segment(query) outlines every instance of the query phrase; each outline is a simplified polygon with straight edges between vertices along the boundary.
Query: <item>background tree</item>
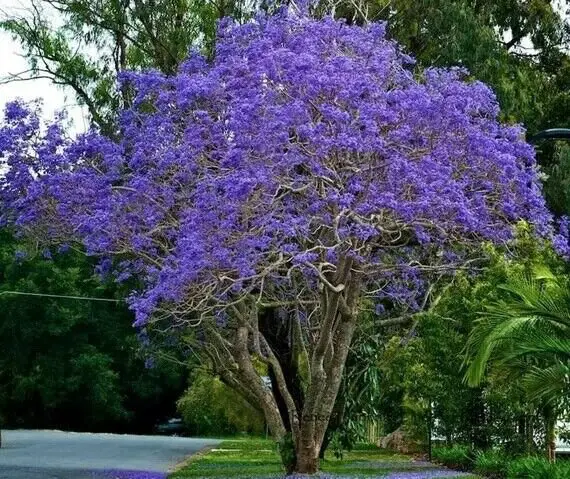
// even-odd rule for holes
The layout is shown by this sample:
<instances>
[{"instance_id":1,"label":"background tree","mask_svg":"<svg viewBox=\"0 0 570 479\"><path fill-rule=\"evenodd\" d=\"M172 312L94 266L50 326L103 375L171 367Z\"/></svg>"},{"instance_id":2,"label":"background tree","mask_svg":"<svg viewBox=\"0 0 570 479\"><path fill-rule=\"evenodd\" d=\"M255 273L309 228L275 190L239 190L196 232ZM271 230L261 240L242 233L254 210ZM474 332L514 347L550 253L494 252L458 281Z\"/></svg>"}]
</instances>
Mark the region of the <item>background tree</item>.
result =
<instances>
[{"instance_id":1,"label":"background tree","mask_svg":"<svg viewBox=\"0 0 570 479\"><path fill-rule=\"evenodd\" d=\"M29 308L21 309L22 297L6 296L0 298L6 305L0 324L0 329L10 332L6 351L14 351L4 357L3 389L11 393L3 395L2 408L9 426L70 428L74 429L149 432L157 421L175 412L175 402L185 387L184 372L180 365L167 366L164 361L156 361L156 367L144 370L144 358L136 351L141 347L132 328L133 316L121 308L109 308L82 302L72 305L56 300L44 301L40 299L28 301ZM128 91L115 89L117 75L126 69L153 68L172 73L191 47L211 50L216 18L241 10L241 5L225 2L145 1L70 1L34 0L24 16L3 16L0 26L19 40L29 61L30 69L5 81L21 81L41 77L50 78L55 84L72 88L80 104L87 106L92 123L108 134L115 133L116 111L130 102ZM11 273L3 277L5 289L46 293L57 291L62 294L94 295L106 298L116 296L116 288L102 285L93 277L94 262L76 255L71 264L56 251L51 252L56 263L41 260L19 261L12 256L21 247L9 230L1 233L6 242L3 267ZM63 324L49 346L44 340L46 323L55 327L60 320ZM40 370L52 372L41 381L34 381ZM92 403L94 418L79 409ZM88 349L81 364L75 359L82 349ZM108 325L115 333L111 338L104 332ZM99 376L105 384L88 383ZM89 403L85 403L85 395L94 397ZM75 371L74 381L66 372ZM42 352L34 358L35 350ZM74 314L65 309L70 306ZM68 319L59 316L70 314Z\"/></svg>"},{"instance_id":2,"label":"background tree","mask_svg":"<svg viewBox=\"0 0 570 479\"><path fill-rule=\"evenodd\" d=\"M14 36L21 44L29 63L29 69L4 81L24 81L36 78L49 78L56 84L71 88L80 104L87 108L91 121L109 135L115 132L115 115L118 109L129 106L130 99L128 89L115 89L117 76L124 71L154 68L167 74L174 74L191 48L212 52L216 21L228 15L241 20L246 18L256 6L239 0L197 0L31 0L29 9L23 16L7 13L0 27Z\"/></svg>"},{"instance_id":3,"label":"background tree","mask_svg":"<svg viewBox=\"0 0 570 479\"><path fill-rule=\"evenodd\" d=\"M558 2L545 0L502 0L498 1L436 0L385 0L374 2L358 1L322 3L325 12L334 3L336 15L357 22L384 20L388 22L390 35L403 45L405 50L416 58L420 66L465 66L474 77L487 83L494 89L501 103L503 117L511 121L522 122L531 132L551 126L566 126L569 120L567 84L568 80L568 26L563 17L563 6Z\"/></svg>"},{"instance_id":4,"label":"background tree","mask_svg":"<svg viewBox=\"0 0 570 479\"><path fill-rule=\"evenodd\" d=\"M529 233L527 225L521 224L517 229L517 240L507 249L486 247L484 267L478 274L460 273L439 294L440 299L425 312L414 316L412 327L403 334L397 330L385 331L386 337L378 361L382 385L380 394L384 398L379 403L379 421L390 425L385 432L401 428L411 441L418 441L424 445L428 435L427 420L431 414L433 436L452 444L464 444L475 449L498 448L509 454L534 453L543 447L545 434L543 412L536 402L531 401L519 381L495 368L474 388L463 382L465 370L460 367L465 357L465 345L485 306L499 301L506 296L500 285L509 283L522 275L547 268L564 278L565 264L550 248L534 240Z\"/></svg>"},{"instance_id":5,"label":"background tree","mask_svg":"<svg viewBox=\"0 0 570 479\"><path fill-rule=\"evenodd\" d=\"M569 313L568 287L563 277L556 278L548 271L542 271L539 279L531 276L514 277L502 287L505 292L504 299L487 307L482 318L471 331L468 344L471 360L466 376L470 384L477 385L482 381L489 363L506 375L507 379L519 381L530 400L541 406L545 417L547 452L549 459L553 460L555 451L555 427L558 414L568 396L568 377L570 364Z\"/></svg>"},{"instance_id":6,"label":"background tree","mask_svg":"<svg viewBox=\"0 0 570 479\"><path fill-rule=\"evenodd\" d=\"M133 319L122 299L115 302L88 301L2 294L7 291L18 291L23 293L102 298L121 298L115 283L101 281L93 274L94 264L75 252L46 259L42 254L28 258L8 231L3 230L0 237L0 347L3 352L0 358L0 413L7 427L56 428L78 430L128 432L151 432L156 422L175 412L175 402L185 387L184 369L159 361L153 369L147 369L135 331L131 327ZM47 249L44 256L51 255Z\"/></svg>"},{"instance_id":7,"label":"background tree","mask_svg":"<svg viewBox=\"0 0 570 479\"><path fill-rule=\"evenodd\" d=\"M217 436L244 433L256 435L261 435L265 433L265 424L262 412L251 405L240 395L226 385L210 371L196 368L191 375L190 386L177 403L178 408L191 434Z\"/></svg>"}]
</instances>

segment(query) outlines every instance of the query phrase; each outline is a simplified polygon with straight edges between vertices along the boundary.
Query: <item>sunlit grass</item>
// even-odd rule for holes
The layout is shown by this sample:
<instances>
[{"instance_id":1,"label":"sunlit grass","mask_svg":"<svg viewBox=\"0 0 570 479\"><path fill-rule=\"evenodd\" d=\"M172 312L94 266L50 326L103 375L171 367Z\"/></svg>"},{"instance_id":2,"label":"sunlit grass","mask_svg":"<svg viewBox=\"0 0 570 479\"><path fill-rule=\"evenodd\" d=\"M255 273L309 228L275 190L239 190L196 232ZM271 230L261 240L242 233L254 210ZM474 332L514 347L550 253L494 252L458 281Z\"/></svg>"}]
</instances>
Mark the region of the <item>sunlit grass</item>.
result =
<instances>
[{"instance_id":1,"label":"sunlit grass","mask_svg":"<svg viewBox=\"0 0 570 479\"><path fill-rule=\"evenodd\" d=\"M184 467L170 475L169 479L198 478L263 478L284 476L285 472L282 466L277 447L273 441L260 439L226 440L207 452L194 456ZM424 471L433 479L438 478L437 470L426 463L418 462L407 456L372 447L366 446L344 454L342 459L335 458L333 453L327 454L326 459L321 462L321 475L336 476L344 478L369 477L379 478L395 474L404 479L407 472L411 474ZM474 478L477 476L460 476L464 479ZM456 477L460 477L459 472Z\"/></svg>"}]
</instances>

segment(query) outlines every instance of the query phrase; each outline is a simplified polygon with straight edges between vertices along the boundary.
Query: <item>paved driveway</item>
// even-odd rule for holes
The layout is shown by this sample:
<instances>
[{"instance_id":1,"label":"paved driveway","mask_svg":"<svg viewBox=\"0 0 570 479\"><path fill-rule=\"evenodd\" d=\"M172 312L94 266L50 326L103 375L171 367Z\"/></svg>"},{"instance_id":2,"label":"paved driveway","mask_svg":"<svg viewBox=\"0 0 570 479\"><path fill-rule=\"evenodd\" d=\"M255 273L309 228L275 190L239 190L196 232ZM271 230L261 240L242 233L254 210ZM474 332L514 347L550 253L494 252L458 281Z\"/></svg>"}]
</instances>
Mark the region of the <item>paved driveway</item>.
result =
<instances>
[{"instance_id":1,"label":"paved driveway","mask_svg":"<svg viewBox=\"0 0 570 479\"><path fill-rule=\"evenodd\" d=\"M179 461L205 447L217 444L217 440L156 436L144 436L61 432L57 431L39 431L16 430L12 431L2 431L3 443L0 453L0 479L129 479L162 479Z\"/></svg>"}]
</instances>

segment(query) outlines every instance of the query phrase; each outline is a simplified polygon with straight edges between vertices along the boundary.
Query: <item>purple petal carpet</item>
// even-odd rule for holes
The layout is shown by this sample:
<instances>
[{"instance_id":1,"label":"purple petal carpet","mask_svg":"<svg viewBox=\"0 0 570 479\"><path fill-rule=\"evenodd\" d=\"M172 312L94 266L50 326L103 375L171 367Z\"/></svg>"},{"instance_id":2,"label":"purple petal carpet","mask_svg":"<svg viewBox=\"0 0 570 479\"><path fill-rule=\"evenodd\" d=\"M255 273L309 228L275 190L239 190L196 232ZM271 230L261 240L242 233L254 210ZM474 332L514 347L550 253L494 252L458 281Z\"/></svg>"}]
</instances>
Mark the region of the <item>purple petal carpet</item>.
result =
<instances>
[{"instance_id":1,"label":"purple petal carpet","mask_svg":"<svg viewBox=\"0 0 570 479\"><path fill-rule=\"evenodd\" d=\"M103 471L93 472L93 479L167 479L167 474L162 472L140 471L112 470Z\"/></svg>"},{"instance_id":2,"label":"purple petal carpet","mask_svg":"<svg viewBox=\"0 0 570 479\"><path fill-rule=\"evenodd\" d=\"M412 461L408 462L400 461L378 461L373 464L371 470L377 469L379 474L377 477L372 474L366 474L366 477L372 479L376 477L384 479L428 479L459 478L469 476L472 474L439 468L433 464L426 461ZM109 470L93 472L93 479L167 479L167 473L144 471L134 471ZM300 475L292 475L288 476L276 475L270 476L261 476L253 477L236 476L235 479L306 479L312 476ZM320 474L311 477L318 479L355 479L351 476ZM356 468L365 464L370 467L371 463L367 461L355 462L352 466ZM388 472L394 469L401 469L400 471L394 472Z\"/></svg>"},{"instance_id":3,"label":"purple petal carpet","mask_svg":"<svg viewBox=\"0 0 570 479\"><path fill-rule=\"evenodd\" d=\"M435 468L427 463L417 468L421 469L423 466L424 470L413 470L397 472L391 472L386 475L375 476L384 479L423 479L456 478L469 476L470 474L451 470ZM167 479L167 474L157 472L135 471L126 471L114 470L112 471L102 471L93 473L93 479ZM260 477L256 479L307 479L308 476L299 475L283 476L276 475L268 477ZM320 479L354 479L353 477L347 476L325 475L317 475L313 477ZM382 465L379 469L388 469L395 466L393 464ZM240 476L235 479L255 479ZM375 478L371 475L366 477Z\"/></svg>"},{"instance_id":4,"label":"purple petal carpet","mask_svg":"<svg viewBox=\"0 0 570 479\"><path fill-rule=\"evenodd\" d=\"M379 478L384 479L429 479L458 478L470 476L472 477L472 474L444 469L436 468L432 468L421 471L410 471L390 472L386 474L381 474L377 476L370 474L363 476L359 473L358 477L365 477L369 479ZM313 477L320 479L354 479L354 476L326 475L317 475ZM306 479L312 476L295 475L297 476L287 476L283 479ZM274 476L274 478L262 478L265 479L275 479L279 476Z\"/></svg>"}]
</instances>

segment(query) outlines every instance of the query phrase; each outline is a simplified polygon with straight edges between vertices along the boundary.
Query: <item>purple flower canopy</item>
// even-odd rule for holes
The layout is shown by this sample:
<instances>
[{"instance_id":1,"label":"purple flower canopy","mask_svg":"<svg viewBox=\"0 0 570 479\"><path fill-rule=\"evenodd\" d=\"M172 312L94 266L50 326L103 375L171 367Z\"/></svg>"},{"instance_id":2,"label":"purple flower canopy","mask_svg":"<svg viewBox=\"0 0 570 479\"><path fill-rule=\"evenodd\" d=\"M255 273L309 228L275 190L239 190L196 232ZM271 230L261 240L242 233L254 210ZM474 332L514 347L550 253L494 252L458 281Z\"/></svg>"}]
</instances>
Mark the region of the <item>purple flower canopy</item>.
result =
<instances>
[{"instance_id":1,"label":"purple flower canopy","mask_svg":"<svg viewBox=\"0 0 570 479\"><path fill-rule=\"evenodd\" d=\"M419 76L412 72L413 60L402 53L396 43L387 39L383 23L355 27L332 19L316 20L284 13L273 17L260 17L244 26L222 21L213 62L192 53L174 77L153 71L125 74L121 81L133 93L133 106L121 113L116 140L92 132L73 140L65 139L60 122L42 130L36 112L17 103L7 106L4 125L0 130L0 156L10 169L0 183L7 219L42 237L63 242L80 240L91 254L120 258L114 264L122 280L135 273L145 285L131 300L140 326L159 308L182 314L193 310L215 317L238 296L255 295L261 301L307 298L340 267L342 258L352 257L362 274L364 292L384 292L411 302L410 292L422 289L418 274L438 262L452 263L464 247L486 241L503 242L512 237L512 224L522 219L532 223L540 235L550 234L551 219L543 201L532 147L524 142L522 128L499 123L497 98L484 83L464 81L465 71L429 69Z\"/></svg>"}]
</instances>

